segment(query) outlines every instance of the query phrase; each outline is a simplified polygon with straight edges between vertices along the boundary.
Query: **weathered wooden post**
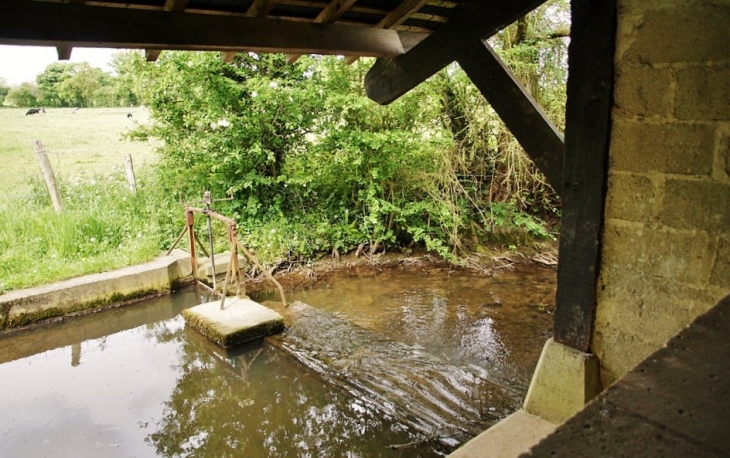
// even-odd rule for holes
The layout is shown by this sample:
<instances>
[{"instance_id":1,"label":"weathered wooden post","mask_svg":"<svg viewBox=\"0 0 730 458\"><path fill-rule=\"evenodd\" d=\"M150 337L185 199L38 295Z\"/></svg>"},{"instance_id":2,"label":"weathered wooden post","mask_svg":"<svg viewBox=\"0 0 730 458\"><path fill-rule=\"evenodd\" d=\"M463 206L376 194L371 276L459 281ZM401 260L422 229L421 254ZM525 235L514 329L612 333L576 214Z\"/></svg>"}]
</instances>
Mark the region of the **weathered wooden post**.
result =
<instances>
[{"instance_id":1,"label":"weathered wooden post","mask_svg":"<svg viewBox=\"0 0 730 458\"><path fill-rule=\"evenodd\" d=\"M46 152L40 140L35 140L35 150L41 166L46 184L49 191L50 195L55 211L59 213L63 210L63 206L61 196L56 181L54 173Z\"/></svg>"},{"instance_id":2,"label":"weathered wooden post","mask_svg":"<svg viewBox=\"0 0 730 458\"><path fill-rule=\"evenodd\" d=\"M127 153L124 155L125 163L125 168L126 176L129 188L132 193L136 193L136 181L133 166L132 158L131 154Z\"/></svg>"}]
</instances>

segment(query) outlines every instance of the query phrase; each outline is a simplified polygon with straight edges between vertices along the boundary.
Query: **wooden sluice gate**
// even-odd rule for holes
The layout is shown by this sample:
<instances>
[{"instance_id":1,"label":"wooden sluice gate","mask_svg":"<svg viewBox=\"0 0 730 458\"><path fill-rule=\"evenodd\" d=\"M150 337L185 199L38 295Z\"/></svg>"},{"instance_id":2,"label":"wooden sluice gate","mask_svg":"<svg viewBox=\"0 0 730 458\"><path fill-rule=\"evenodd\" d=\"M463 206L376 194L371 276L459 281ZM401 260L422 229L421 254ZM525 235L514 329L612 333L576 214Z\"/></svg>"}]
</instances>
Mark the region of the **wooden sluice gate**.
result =
<instances>
[{"instance_id":1,"label":"wooden sluice gate","mask_svg":"<svg viewBox=\"0 0 730 458\"><path fill-rule=\"evenodd\" d=\"M219 300L209 302L184 310L183 315L187 324L218 345L228 348L256 339L280 332L284 329L283 318L280 314L249 299L246 295L245 284L241 276L238 254L239 250L254 265L279 289L282 305L286 307L286 299L283 287L259 262L238 238L236 221L217 212L210 207L214 201L231 199L212 199L209 191L205 191L203 197L204 208L195 207L185 204L186 226L177 238L170 251L175 248L187 233L191 258L192 272L197 284L212 293L219 296ZM213 235L211 223L212 219L220 221L226 225L230 256L226 270L225 279L220 292L217 287ZM207 218L212 282L212 288L199 280L199 265L196 248L196 243L205 254L205 247L195 235L195 214L202 214ZM235 296L227 297L230 286L235 286L236 291Z\"/></svg>"}]
</instances>

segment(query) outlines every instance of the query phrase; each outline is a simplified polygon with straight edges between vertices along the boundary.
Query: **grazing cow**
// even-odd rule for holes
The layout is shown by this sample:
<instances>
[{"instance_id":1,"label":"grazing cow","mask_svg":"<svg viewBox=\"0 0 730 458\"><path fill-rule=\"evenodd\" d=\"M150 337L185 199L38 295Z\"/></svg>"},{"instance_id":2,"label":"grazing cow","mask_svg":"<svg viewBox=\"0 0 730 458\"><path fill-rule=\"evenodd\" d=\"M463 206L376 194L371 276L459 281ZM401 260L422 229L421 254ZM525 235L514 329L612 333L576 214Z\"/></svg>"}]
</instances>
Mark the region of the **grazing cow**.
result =
<instances>
[{"instance_id":1,"label":"grazing cow","mask_svg":"<svg viewBox=\"0 0 730 458\"><path fill-rule=\"evenodd\" d=\"M37 114L43 112L41 113L45 113L45 110L42 108L31 108L26 112L26 116L31 115Z\"/></svg>"},{"instance_id":2,"label":"grazing cow","mask_svg":"<svg viewBox=\"0 0 730 458\"><path fill-rule=\"evenodd\" d=\"M128 119L132 119L133 117L132 113L127 113L127 117Z\"/></svg>"},{"instance_id":3,"label":"grazing cow","mask_svg":"<svg viewBox=\"0 0 730 458\"><path fill-rule=\"evenodd\" d=\"M73 109L73 113L71 114L76 114L80 108L81 107L76 107Z\"/></svg>"}]
</instances>

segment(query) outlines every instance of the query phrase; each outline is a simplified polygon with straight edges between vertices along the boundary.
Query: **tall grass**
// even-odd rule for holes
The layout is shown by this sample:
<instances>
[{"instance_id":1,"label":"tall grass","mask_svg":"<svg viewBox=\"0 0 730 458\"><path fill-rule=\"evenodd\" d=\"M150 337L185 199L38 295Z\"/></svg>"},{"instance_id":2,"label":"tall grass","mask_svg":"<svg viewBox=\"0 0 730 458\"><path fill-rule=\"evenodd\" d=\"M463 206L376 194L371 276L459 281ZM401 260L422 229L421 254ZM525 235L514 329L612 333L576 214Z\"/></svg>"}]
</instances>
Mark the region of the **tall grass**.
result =
<instances>
[{"instance_id":1,"label":"tall grass","mask_svg":"<svg viewBox=\"0 0 730 458\"><path fill-rule=\"evenodd\" d=\"M125 133L148 120L147 111L140 108L107 108L81 109L74 115L72 109L46 109L46 114L25 116L25 109L0 109L0 255L0 292L52 282L91 273L101 272L146 261L160 254L161 250L167 247L182 225L182 213L174 196L166 196L155 179L156 142L129 142L123 138ZM43 142L55 171L64 203L64 211L57 215L52 209L33 148L36 138ZM128 190L123 173L124 153L133 154L138 180L138 191L136 195ZM128 111L133 114L132 120L127 117Z\"/></svg>"},{"instance_id":2,"label":"tall grass","mask_svg":"<svg viewBox=\"0 0 730 458\"><path fill-rule=\"evenodd\" d=\"M32 286L91 273L101 272L145 261L155 257L170 243L176 229L175 219L182 220L182 212L161 193L154 180L143 177L140 181L137 194L132 194L127 187L125 177L120 173L108 175L97 175L90 179L73 181L60 181L65 208L59 215L53 211L43 183L33 180L30 185L32 191L29 199L0 209L0 291Z\"/></svg>"}]
</instances>

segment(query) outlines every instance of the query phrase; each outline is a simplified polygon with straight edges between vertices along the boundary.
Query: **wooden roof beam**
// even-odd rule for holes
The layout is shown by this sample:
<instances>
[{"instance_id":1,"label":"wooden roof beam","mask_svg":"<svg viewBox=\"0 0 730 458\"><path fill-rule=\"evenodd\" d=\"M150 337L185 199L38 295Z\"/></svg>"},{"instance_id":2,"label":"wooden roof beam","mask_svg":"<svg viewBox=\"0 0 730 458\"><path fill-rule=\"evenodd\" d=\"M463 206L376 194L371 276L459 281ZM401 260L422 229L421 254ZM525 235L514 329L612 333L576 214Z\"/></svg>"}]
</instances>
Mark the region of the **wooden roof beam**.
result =
<instances>
[{"instance_id":1,"label":"wooden roof beam","mask_svg":"<svg viewBox=\"0 0 730 458\"><path fill-rule=\"evenodd\" d=\"M327 5L313 21L315 23L334 23L354 4L356 0L334 0ZM293 64L295 62L301 57L301 54L289 54L287 57L287 63Z\"/></svg>"},{"instance_id":2,"label":"wooden roof beam","mask_svg":"<svg viewBox=\"0 0 730 458\"><path fill-rule=\"evenodd\" d=\"M406 21L409 17L420 9L425 4L430 0L405 0L373 27L377 29L387 29L401 24ZM346 63L351 64L355 62L360 56L348 56L344 59Z\"/></svg>"},{"instance_id":3,"label":"wooden roof beam","mask_svg":"<svg viewBox=\"0 0 730 458\"><path fill-rule=\"evenodd\" d=\"M172 14L162 11L96 7L46 2L15 1L3 6L3 13L0 17L0 43L20 45L59 46L84 46L145 49L165 49L211 51L238 51L366 55L391 58L401 55L424 38L424 34L342 26L334 24L284 23L267 19L196 14ZM58 17L67 18L59 22Z\"/></svg>"},{"instance_id":4,"label":"wooden roof beam","mask_svg":"<svg viewBox=\"0 0 730 458\"><path fill-rule=\"evenodd\" d=\"M378 60L365 76L365 90L371 99L381 104L390 103L418 85L456 59L459 46L464 42L478 40L492 35L542 4L546 0L516 0L508 2L499 0L485 1L456 7L451 20L405 54L394 59L386 59Z\"/></svg>"},{"instance_id":5,"label":"wooden roof beam","mask_svg":"<svg viewBox=\"0 0 730 458\"><path fill-rule=\"evenodd\" d=\"M57 50L58 60L69 60L71 56L72 50L73 48L69 46L57 46Z\"/></svg>"},{"instance_id":6,"label":"wooden roof beam","mask_svg":"<svg viewBox=\"0 0 730 458\"><path fill-rule=\"evenodd\" d=\"M179 12L184 11L187 5L188 0L166 0L164 7L163 6L164 11L170 12L174 11ZM158 58L161 52L161 49L145 49L145 55L146 61L151 62L155 62Z\"/></svg>"},{"instance_id":7,"label":"wooden roof beam","mask_svg":"<svg viewBox=\"0 0 730 458\"><path fill-rule=\"evenodd\" d=\"M563 136L546 115L539 105L496 54L489 45L478 39L462 45L457 61L480 91L536 165L542 171L551 187L559 193L561 193L564 143Z\"/></svg>"},{"instance_id":8,"label":"wooden roof beam","mask_svg":"<svg viewBox=\"0 0 730 458\"><path fill-rule=\"evenodd\" d=\"M249 8L246 13L246 17L257 17L261 18L265 17L269 14L276 4L278 0L254 0L253 4ZM226 63L230 63L235 57L238 52L236 51L229 52L221 52L221 59Z\"/></svg>"}]
</instances>

